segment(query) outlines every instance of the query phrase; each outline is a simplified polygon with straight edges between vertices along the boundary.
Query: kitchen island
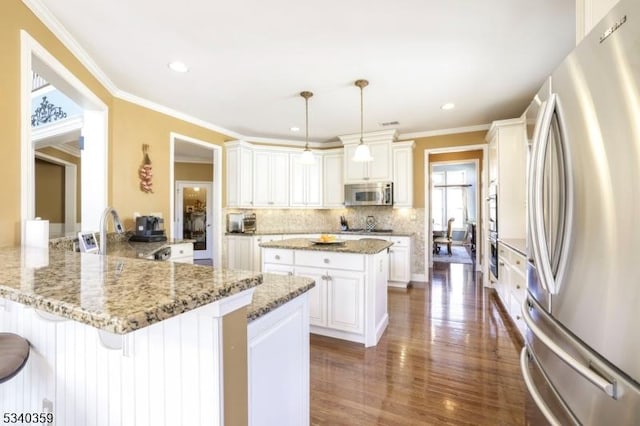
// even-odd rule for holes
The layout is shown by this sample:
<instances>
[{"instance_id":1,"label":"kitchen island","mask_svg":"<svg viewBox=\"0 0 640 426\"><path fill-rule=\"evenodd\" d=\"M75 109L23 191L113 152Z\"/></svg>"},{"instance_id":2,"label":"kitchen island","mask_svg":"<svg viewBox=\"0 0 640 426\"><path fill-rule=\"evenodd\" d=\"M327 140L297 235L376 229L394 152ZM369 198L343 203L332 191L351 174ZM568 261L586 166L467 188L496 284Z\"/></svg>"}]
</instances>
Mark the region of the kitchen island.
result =
<instances>
[{"instance_id":1,"label":"kitchen island","mask_svg":"<svg viewBox=\"0 0 640 426\"><path fill-rule=\"evenodd\" d=\"M304 238L297 238L262 243L262 271L299 276L309 277L315 280L316 285L309 293L309 307L310 331L317 334L362 343L367 347L376 346L388 324L387 296L388 248L393 244L388 241L374 238L319 244Z\"/></svg>"},{"instance_id":2,"label":"kitchen island","mask_svg":"<svg viewBox=\"0 0 640 426\"><path fill-rule=\"evenodd\" d=\"M263 292L255 307L252 303L252 293L263 281L262 274L169 262L154 262L131 257L107 256L52 249L34 249L15 247L0 249L0 264L4 267L0 282L0 331L14 332L28 339L32 348L29 360L20 374L0 386L0 409L4 412L54 412L55 424L74 425L97 424L245 424L249 413L238 408L247 406L247 333L248 310L256 324L275 312L282 316L288 306L301 310L306 309L306 292L314 283L310 280L299 279L294 282L271 282L271 292ZM308 326L308 319L299 315L290 318L300 319L299 329Z\"/></svg>"}]
</instances>

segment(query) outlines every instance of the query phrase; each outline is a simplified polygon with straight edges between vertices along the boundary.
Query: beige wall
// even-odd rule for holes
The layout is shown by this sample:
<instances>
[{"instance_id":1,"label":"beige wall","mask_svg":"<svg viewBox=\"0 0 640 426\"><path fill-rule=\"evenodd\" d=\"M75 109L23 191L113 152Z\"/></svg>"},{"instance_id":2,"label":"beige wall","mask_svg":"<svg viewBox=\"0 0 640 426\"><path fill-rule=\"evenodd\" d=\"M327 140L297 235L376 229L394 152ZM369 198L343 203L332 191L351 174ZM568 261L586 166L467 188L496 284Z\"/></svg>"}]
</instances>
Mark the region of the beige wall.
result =
<instances>
[{"instance_id":1,"label":"beige wall","mask_svg":"<svg viewBox=\"0 0 640 426\"><path fill-rule=\"evenodd\" d=\"M198 181L204 181L209 182L213 181L213 165L211 164L185 163L177 162L174 165L174 174L175 180Z\"/></svg>"},{"instance_id":2,"label":"beige wall","mask_svg":"<svg viewBox=\"0 0 640 426\"><path fill-rule=\"evenodd\" d=\"M47 155L76 165L76 222L81 223L81 159L53 147L46 147L36 150L39 152ZM36 192L38 189L38 183L36 180ZM37 211L35 216L38 216Z\"/></svg>"},{"instance_id":3,"label":"beige wall","mask_svg":"<svg viewBox=\"0 0 640 426\"><path fill-rule=\"evenodd\" d=\"M414 208L425 208L425 178L424 151L430 149L434 149L469 145L486 144L485 138L487 131L480 131L476 132L472 132L446 135L415 139L413 172L414 170Z\"/></svg>"},{"instance_id":4,"label":"beige wall","mask_svg":"<svg viewBox=\"0 0 640 426\"><path fill-rule=\"evenodd\" d=\"M35 158L35 184L36 188L35 201L35 216L47 220L51 223L65 223L65 207L64 203L65 195L65 167L61 165Z\"/></svg>"},{"instance_id":5,"label":"beige wall","mask_svg":"<svg viewBox=\"0 0 640 426\"><path fill-rule=\"evenodd\" d=\"M168 216L169 208L169 139L171 131L220 145L228 138L223 135L113 97L37 18L30 11L20 0L3 0L0 18L0 55L3 59L3 65L0 69L0 114L2 118L3 138L0 142L5 166L0 169L0 179L3 183L0 196L4 201L0 206L0 247L20 244L20 122L20 30L24 29L104 102L109 109L108 203L122 212L121 216L131 225L133 211L159 211ZM138 168L142 160L142 146L146 142L149 146L154 169L154 194L145 194L139 190Z\"/></svg>"}]
</instances>

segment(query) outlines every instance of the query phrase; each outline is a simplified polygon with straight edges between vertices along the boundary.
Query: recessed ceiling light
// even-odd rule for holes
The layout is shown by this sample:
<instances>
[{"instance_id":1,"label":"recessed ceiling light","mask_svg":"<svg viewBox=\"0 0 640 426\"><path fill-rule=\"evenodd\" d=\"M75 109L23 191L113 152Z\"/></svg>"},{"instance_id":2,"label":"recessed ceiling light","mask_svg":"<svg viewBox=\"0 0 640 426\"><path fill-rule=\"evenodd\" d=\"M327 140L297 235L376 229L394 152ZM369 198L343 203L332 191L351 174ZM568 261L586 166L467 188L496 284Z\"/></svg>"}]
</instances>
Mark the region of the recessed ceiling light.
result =
<instances>
[{"instance_id":1,"label":"recessed ceiling light","mask_svg":"<svg viewBox=\"0 0 640 426\"><path fill-rule=\"evenodd\" d=\"M189 71L189 69L183 62L177 61L173 61L168 64L168 67L172 70L176 72L184 73Z\"/></svg>"},{"instance_id":2,"label":"recessed ceiling light","mask_svg":"<svg viewBox=\"0 0 640 426\"><path fill-rule=\"evenodd\" d=\"M442 105L441 108L443 110L451 110L455 108L455 104L450 102Z\"/></svg>"},{"instance_id":3,"label":"recessed ceiling light","mask_svg":"<svg viewBox=\"0 0 640 426\"><path fill-rule=\"evenodd\" d=\"M296 132L300 131L300 128L296 126L294 126L290 128L290 131L295 132Z\"/></svg>"}]
</instances>

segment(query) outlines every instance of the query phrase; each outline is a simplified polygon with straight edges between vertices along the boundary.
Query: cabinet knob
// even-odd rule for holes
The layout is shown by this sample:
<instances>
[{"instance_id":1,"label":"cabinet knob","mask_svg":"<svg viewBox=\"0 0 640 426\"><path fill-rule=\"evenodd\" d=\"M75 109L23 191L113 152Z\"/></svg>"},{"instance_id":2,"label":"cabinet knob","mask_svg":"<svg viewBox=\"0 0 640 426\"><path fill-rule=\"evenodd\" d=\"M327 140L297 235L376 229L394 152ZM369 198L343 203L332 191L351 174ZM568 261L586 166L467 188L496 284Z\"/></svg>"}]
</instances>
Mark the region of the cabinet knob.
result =
<instances>
[{"instance_id":1,"label":"cabinet knob","mask_svg":"<svg viewBox=\"0 0 640 426\"><path fill-rule=\"evenodd\" d=\"M278 260L280 260L280 256L279 255L275 255L275 259Z\"/></svg>"},{"instance_id":2,"label":"cabinet knob","mask_svg":"<svg viewBox=\"0 0 640 426\"><path fill-rule=\"evenodd\" d=\"M499 262L500 267L501 266L504 266L504 262Z\"/></svg>"},{"instance_id":3,"label":"cabinet knob","mask_svg":"<svg viewBox=\"0 0 640 426\"><path fill-rule=\"evenodd\" d=\"M516 288L519 289L522 287L520 285L516 285Z\"/></svg>"},{"instance_id":4,"label":"cabinet knob","mask_svg":"<svg viewBox=\"0 0 640 426\"><path fill-rule=\"evenodd\" d=\"M330 259L326 258L325 257L324 262L325 264L329 264L330 263Z\"/></svg>"},{"instance_id":5,"label":"cabinet knob","mask_svg":"<svg viewBox=\"0 0 640 426\"><path fill-rule=\"evenodd\" d=\"M520 265L521 264L520 260L516 260L516 264Z\"/></svg>"},{"instance_id":6,"label":"cabinet knob","mask_svg":"<svg viewBox=\"0 0 640 426\"><path fill-rule=\"evenodd\" d=\"M292 277L293 273L292 271L288 271L287 273L290 277L291 275Z\"/></svg>"}]
</instances>

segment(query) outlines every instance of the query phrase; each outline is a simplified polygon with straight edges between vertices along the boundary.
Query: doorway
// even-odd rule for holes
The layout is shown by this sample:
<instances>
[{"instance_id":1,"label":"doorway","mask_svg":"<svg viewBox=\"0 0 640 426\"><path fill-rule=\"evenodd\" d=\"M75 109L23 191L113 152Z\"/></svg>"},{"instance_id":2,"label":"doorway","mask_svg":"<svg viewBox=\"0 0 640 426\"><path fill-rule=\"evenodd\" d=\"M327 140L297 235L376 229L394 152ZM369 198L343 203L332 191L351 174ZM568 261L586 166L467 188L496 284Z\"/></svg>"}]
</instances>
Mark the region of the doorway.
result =
<instances>
[{"instance_id":1,"label":"doorway","mask_svg":"<svg viewBox=\"0 0 640 426\"><path fill-rule=\"evenodd\" d=\"M212 246L213 244L213 231L212 224L213 220L212 201L213 186L211 182L185 181L176 181L176 190L175 194L176 206L176 224L175 235L176 239L190 239L195 240L194 245L194 259L213 259L213 254Z\"/></svg>"},{"instance_id":2,"label":"doorway","mask_svg":"<svg viewBox=\"0 0 640 426\"><path fill-rule=\"evenodd\" d=\"M483 144L473 145L425 150L425 199L431 202L434 183L432 179L432 163L437 162L460 162L476 160L476 189L475 193L476 207L475 227L476 257L476 269L482 271L486 278L486 267L483 255L487 246L482 242L486 233L486 204L480 201L486 198L487 167L487 145ZM425 263L427 269L433 266L433 255L432 251L434 230L436 231L433 214L430 203L425 210Z\"/></svg>"},{"instance_id":3,"label":"doorway","mask_svg":"<svg viewBox=\"0 0 640 426\"><path fill-rule=\"evenodd\" d=\"M222 233L221 166L222 148L211 143L172 132L170 136L170 179L171 183L170 200L170 226L169 235L176 239L188 238L196 240L194 244L194 259L210 259L210 264L216 267L221 267L222 257Z\"/></svg>"}]
</instances>

